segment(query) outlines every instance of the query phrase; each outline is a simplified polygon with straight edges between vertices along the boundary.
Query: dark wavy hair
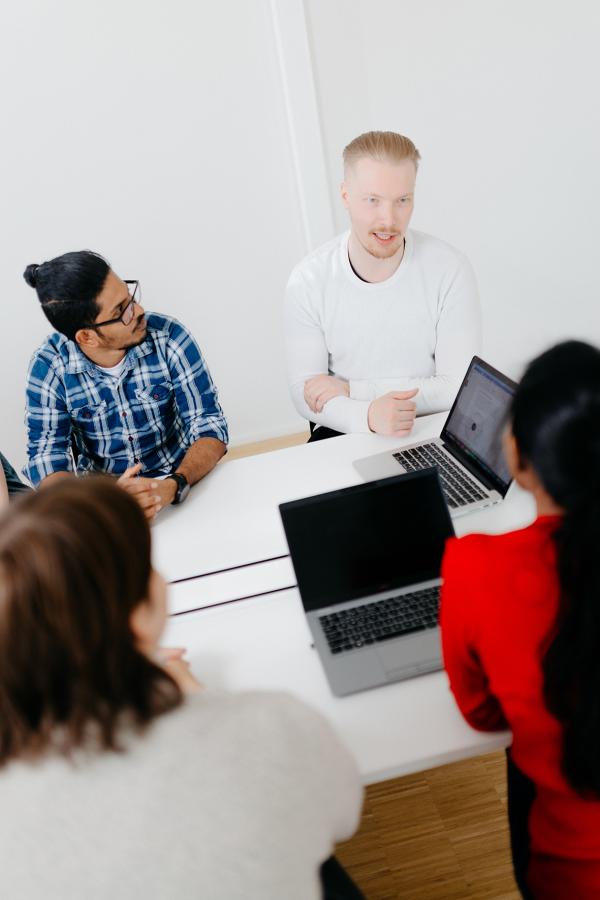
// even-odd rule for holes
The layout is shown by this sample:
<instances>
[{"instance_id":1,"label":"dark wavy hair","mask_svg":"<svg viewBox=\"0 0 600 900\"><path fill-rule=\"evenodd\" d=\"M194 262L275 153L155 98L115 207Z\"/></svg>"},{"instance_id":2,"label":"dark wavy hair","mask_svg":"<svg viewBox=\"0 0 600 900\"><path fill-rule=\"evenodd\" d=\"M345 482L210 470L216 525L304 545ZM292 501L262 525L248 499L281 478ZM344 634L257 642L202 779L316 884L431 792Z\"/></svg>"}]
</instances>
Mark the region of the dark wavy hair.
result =
<instances>
[{"instance_id":1,"label":"dark wavy hair","mask_svg":"<svg viewBox=\"0 0 600 900\"><path fill-rule=\"evenodd\" d=\"M512 407L512 428L521 460L530 464L547 492L565 512L555 535L560 596L557 620L541 652L546 707L560 722L563 728L562 769L569 784L582 796L600 798L600 388L600 351L586 343L570 341L558 345L539 356L529 365L517 390Z\"/></svg>"},{"instance_id":2,"label":"dark wavy hair","mask_svg":"<svg viewBox=\"0 0 600 900\"><path fill-rule=\"evenodd\" d=\"M146 599L151 571L149 529L139 505L107 476L93 476L81 479L67 478L17 501L0 521L0 766L15 758L41 755L52 745L67 754L93 737L96 745L108 750L119 750L118 732L124 722L140 729L181 702L181 691L168 674L139 650L130 626L130 614Z\"/></svg>"},{"instance_id":3,"label":"dark wavy hair","mask_svg":"<svg viewBox=\"0 0 600 900\"><path fill-rule=\"evenodd\" d=\"M96 299L102 290L110 269L108 262L100 255L88 250L67 253L43 263L28 265L23 274L26 283L35 289L45 315L55 330L63 334L70 340L74 340L77 331L94 323L99 311Z\"/></svg>"}]
</instances>

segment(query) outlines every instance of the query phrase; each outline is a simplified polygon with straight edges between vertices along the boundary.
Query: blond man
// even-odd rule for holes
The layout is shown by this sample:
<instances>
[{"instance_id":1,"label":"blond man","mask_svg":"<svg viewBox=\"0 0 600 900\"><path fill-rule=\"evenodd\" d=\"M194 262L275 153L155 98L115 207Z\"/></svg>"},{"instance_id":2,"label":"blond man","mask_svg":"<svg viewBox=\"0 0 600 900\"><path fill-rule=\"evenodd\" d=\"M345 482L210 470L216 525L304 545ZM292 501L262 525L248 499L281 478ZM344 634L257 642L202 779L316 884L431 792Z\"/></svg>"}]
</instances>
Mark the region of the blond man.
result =
<instances>
[{"instance_id":1,"label":"blond man","mask_svg":"<svg viewBox=\"0 0 600 900\"><path fill-rule=\"evenodd\" d=\"M345 148L341 197L350 219L350 230L311 253L293 271L286 290L285 331L289 383L293 402L300 415L311 422L312 440L343 433L371 431L386 435L403 436L411 431L416 416L449 409L472 356L479 351L481 336L480 312L475 275L466 257L447 243L409 228L414 204L415 183L420 154L411 140L392 131L361 134Z\"/></svg>"}]
</instances>

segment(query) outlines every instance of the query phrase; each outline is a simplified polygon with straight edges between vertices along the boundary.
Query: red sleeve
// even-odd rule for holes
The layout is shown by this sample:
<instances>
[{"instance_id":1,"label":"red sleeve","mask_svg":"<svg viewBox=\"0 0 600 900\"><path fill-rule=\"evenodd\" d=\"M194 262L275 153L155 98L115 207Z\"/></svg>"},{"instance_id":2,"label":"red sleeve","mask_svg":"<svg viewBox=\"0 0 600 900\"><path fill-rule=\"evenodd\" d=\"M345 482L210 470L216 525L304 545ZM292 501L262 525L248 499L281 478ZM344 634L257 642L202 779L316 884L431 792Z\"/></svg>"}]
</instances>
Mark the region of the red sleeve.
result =
<instances>
[{"instance_id":1,"label":"red sleeve","mask_svg":"<svg viewBox=\"0 0 600 900\"><path fill-rule=\"evenodd\" d=\"M482 592L478 573L483 570L478 564L479 547L475 539L464 538L459 540L453 539L448 542L442 565L442 576L443 580L440 615L444 664L449 677L451 689L461 712L469 724L478 730L487 731L503 730L509 727L498 700L490 691L486 674L478 655L476 643L476 614L471 601L473 587L480 604Z\"/></svg>"}]
</instances>

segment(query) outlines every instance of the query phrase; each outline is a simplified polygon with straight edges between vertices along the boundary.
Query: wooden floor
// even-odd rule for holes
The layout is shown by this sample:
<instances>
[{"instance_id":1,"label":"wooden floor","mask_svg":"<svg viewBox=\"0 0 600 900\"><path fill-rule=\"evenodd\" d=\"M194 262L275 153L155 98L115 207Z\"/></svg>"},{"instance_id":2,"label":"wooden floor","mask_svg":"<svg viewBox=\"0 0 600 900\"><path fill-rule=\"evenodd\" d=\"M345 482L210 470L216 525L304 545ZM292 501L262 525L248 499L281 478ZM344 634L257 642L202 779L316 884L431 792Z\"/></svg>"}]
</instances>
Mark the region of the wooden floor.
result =
<instances>
[{"instance_id":1,"label":"wooden floor","mask_svg":"<svg viewBox=\"0 0 600 900\"><path fill-rule=\"evenodd\" d=\"M512 878L507 821L504 753L495 753L367 787L361 825L355 837L336 848L336 854L369 900L517 900L520 896ZM228 452L226 459L232 459L303 443L309 435L302 433L237 447Z\"/></svg>"},{"instance_id":2,"label":"wooden floor","mask_svg":"<svg viewBox=\"0 0 600 900\"><path fill-rule=\"evenodd\" d=\"M223 459L223 462L241 458L301 444L307 442L309 435L308 428L306 431L262 441L235 446L228 449L227 453Z\"/></svg>"},{"instance_id":3,"label":"wooden floor","mask_svg":"<svg viewBox=\"0 0 600 900\"><path fill-rule=\"evenodd\" d=\"M352 839L338 847L336 855L370 900L395 900L400 897L415 900L493 900L516 900L520 897L512 877L507 821L504 752L481 757L368 787L360 830Z\"/></svg>"}]
</instances>

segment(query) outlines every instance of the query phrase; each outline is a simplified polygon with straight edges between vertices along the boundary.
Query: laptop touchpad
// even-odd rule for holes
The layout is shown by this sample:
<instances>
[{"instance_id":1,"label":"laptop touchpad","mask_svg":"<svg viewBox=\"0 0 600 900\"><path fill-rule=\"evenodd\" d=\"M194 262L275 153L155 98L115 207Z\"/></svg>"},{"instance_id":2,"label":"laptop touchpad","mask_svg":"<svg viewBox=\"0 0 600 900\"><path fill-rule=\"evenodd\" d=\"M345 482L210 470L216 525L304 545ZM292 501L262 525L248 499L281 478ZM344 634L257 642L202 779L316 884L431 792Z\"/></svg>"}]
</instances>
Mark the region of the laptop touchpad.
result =
<instances>
[{"instance_id":1,"label":"laptop touchpad","mask_svg":"<svg viewBox=\"0 0 600 900\"><path fill-rule=\"evenodd\" d=\"M378 647L377 653L387 673L405 669L431 669L432 664L441 661L440 639L438 629L431 629L421 635L413 635L391 641Z\"/></svg>"}]
</instances>

